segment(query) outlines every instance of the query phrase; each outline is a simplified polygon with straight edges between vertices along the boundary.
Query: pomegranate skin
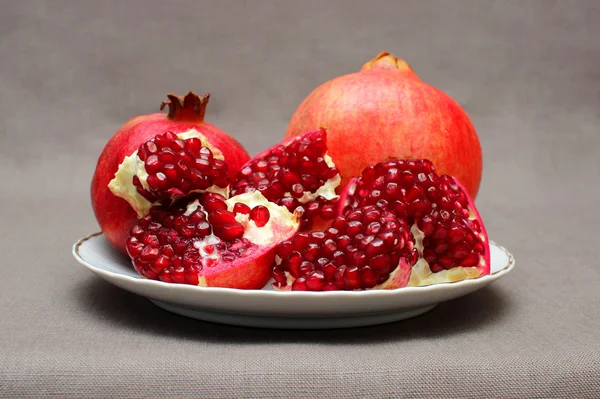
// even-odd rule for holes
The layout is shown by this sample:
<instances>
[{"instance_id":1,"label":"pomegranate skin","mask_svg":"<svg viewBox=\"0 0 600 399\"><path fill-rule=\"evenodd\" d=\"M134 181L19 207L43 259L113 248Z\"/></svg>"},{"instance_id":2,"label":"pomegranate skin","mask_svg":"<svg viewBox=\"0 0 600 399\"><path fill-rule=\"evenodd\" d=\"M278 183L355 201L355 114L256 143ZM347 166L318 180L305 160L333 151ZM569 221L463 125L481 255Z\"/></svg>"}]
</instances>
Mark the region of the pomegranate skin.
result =
<instances>
[{"instance_id":1,"label":"pomegranate skin","mask_svg":"<svg viewBox=\"0 0 600 399\"><path fill-rule=\"evenodd\" d=\"M113 179L118 168L126 156L131 155L143 143L151 139L158 134L170 131L176 134L195 129L207 138L211 145L217 148L222 152L229 167L229 177L233 178L235 174L250 158L248 153L239 142L215 126L204 121L204 112L209 96L199 97L191 92L184 98L179 98L173 95L169 95L170 100L163 103L161 110L167 104L170 109L169 114L159 113L137 116L126 122L107 143L99 157L91 184L91 202L94 213L103 233L111 244L122 253L126 254L125 245L131 229L139 219L135 210L123 199L114 195L108 188L109 182Z\"/></svg>"},{"instance_id":2,"label":"pomegranate skin","mask_svg":"<svg viewBox=\"0 0 600 399\"><path fill-rule=\"evenodd\" d=\"M404 158L426 158L433 162L440 173L454 176L463 183L473 199L477 195L482 173L482 154L479 139L470 118L458 103L440 90L420 80L407 63L383 51L358 72L334 78L318 87L300 104L291 119L284 138L289 138L315 128L327 129L329 151L343 177L340 189L344 188L352 177L359 176L362 170L369 165L388 160Z\"/></svg>"}]
</instances>

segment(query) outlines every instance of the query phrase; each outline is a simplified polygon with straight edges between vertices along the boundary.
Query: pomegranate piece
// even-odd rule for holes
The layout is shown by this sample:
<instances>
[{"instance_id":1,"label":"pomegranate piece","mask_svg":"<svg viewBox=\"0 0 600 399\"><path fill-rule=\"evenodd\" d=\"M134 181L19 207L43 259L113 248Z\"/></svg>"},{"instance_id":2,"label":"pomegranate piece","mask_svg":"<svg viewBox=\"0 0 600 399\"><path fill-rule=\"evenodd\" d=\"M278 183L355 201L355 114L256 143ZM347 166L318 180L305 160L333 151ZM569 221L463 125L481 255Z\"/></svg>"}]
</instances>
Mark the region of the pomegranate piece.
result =
<instances>
[{"instance_id":1,"label":"pomegranate piece","mask_svg":"<svg viewBox=\"0 0 600 399\"><path fill-rule=\"evenodd\" d=\"M386 208L372 205L351 210L344 216L338 216L326 230L313 232L300 232L293 239L282 242L277 249L277 260L272 272L275 289L292 290L324 291L339 290L361 290L377 288L399 288L405 286L408 280L413 262L417 255L413 237L407 224Z\"/></svg>"},{"instance_id":2,"label":"pomegranate piece","mask_svg":"<svg viewBox=\"0 0 600 399\"><path fill-rule=\"evenodd\" d=\"M320 226L329 222L334 218L339 197L335 191L341 180L339 173L332 160L327 153L326 134L325 129L306 133L290 140L285 141L258 155L241 168L230 187L232 195L248 192L259 191L269 200L284 206L291 211L297 210L303 214L302 229L307 230Z\"/></svg>"},{"instance_id":3,"label":"pomegranate piece","mask_svg":"<svg viewBox=\"0 0 600 399\"><path fill-rule=\"evenodd\" d=\"M186 205L152 207L147 215L139 220L132 230L125 248L137 272L147 278L170 283L225 287L244 289L260 289L268 282L277 244L292 237L299 227L299 215L291 213L284 207L268 202L260 192L242 194L227 200L218 194L208 193L203 195ZM248 214L235 212L237 203L265 210L277 218L270 218L260 225L250 222Z\"/></svg>"},{"instance_id":4,"label":"pomegranate piece","mask_svg":"<svg viewBox=\"0 0 600 399\"><path fill-rule=\"evenodd\" d=\"M447 175L437 175L431 161L410 159L382 162L364 169L361 177L352 180L342 194L339 206L339 213L346 215L351 214L355 208L373 204L391 210L411 227L418 253L418 260L412 269L411 278L408 285L417 286L474 278L490 273L490 252L488 239L483 222L469 194L455 178Z\"/></svg>"}]
</instances>

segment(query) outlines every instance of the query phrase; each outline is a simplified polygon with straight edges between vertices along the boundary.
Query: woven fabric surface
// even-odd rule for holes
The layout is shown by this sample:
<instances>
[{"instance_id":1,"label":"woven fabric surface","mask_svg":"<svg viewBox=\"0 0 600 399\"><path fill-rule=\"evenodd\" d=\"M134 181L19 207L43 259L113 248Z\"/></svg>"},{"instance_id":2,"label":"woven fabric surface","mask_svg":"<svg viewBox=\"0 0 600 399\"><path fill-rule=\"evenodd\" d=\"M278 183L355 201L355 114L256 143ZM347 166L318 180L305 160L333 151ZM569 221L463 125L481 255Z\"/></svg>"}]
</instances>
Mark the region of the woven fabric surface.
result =
<instances>
[{"instance_id":1,"label":"woven fabric surface","mask_svg":"<svg viewBox=\"0 0 600 399\"><path fill-rule=\"evenodd\" d=\"M258 1L4 1L0 6L0 398L189 398L193 397L398 398L427 397L562 398L600 398L600 265L598 260L600 184L600 2L596 1ZM241 328L190 320L167 313L141 298L105 283L78 265L69 252L74 240L98 229L89 204L89 183L103 143L131 116L156 111L167 92L212 92L207 119L238 138L254 154L280 140L296 107L312 88L334 76L355 71L383 49L408 60L422 79L446 91L465 107L478 131L484 152L484 174L477 202L491 238L514 253L518 264L514 272L485 289L439 306L423 316L389 325L333 331L284 331Z\"/></svg>"}]
</instances>

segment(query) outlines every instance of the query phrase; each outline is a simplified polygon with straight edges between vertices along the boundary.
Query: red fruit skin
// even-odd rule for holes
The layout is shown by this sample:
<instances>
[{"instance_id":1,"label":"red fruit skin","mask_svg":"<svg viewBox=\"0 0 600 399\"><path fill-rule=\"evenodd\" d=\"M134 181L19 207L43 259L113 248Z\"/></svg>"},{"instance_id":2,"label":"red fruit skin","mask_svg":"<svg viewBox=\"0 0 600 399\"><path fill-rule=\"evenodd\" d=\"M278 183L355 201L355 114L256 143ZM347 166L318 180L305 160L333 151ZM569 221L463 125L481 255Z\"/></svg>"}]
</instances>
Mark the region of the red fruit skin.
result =
<instances>
[{"instance_id":1,"label":"red fruit skin","mask_svg":"<svg viewBox=\"0 0 600 399\"><path fill-rule=\"evenodd\" d=\"M392 159L407 158L423 158L431 160L440 174L456 176L464 184L473 199L477 195L482 173L482 154L479 139L469 117L459 104L440 90L420 80L407 63L384 51L366 64L359 72L334 78L318 87L300 104L291 119L284 138L289 138L316 128L325 128L328 133L328 149L343 177L340 189L344 188L353 176L359 176L363 169L372 164Z\"/></svg>"},{"instance_id":2,"label":"red fruit skin","mask_svg":"<svg viewBox=\"0 0 600 399\"><path fill-rule=\"evenodd\" d=\"M91 200L94 213L103 233L111 244L122 253L126 254L125 245L131 229L138 219L137 214L125 200L116 196L108 189L108 185L126 156L131 155L143 143L151 139L156 135L171 131L176 134L184 132L194 128L206 137L211 144L222 152L229 168L229 177L233 178L235 174L250 158L248 153L240 143L217 127L190 114L179 116L176 121L163 112L135 117L125 123L106 144L98 160L91 184Z\"/></svg>"},{"instance_id":3,"label":"red fruit skin","mask_svg":"<svg viewBox=\"0 0 600 399\"><path fill-rule=\"evenodd\" d=\"M271 277L271 266L275 263L276 247L273 246L251 262L245 263L241 262L234 267L228 264L222 263L215 267L204 269L202 275L205 279L206 285L210 287L218 287L244 289L261 289L267 284Z\"/></svg>"}]
</instances>

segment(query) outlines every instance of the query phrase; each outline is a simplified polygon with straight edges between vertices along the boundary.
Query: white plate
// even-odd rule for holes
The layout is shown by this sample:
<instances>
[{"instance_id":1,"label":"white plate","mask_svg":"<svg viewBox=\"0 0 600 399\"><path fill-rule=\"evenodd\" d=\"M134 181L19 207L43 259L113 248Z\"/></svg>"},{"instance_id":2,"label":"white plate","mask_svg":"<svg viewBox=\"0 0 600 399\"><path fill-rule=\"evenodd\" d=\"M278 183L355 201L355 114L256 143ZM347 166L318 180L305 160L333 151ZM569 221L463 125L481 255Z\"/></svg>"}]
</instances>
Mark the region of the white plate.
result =
<instances>
[{"instance_id":1,"label":"white plate","mask_svg":"<svg viewBox=\"0 0 600 399\"><path fill-rule=\"evenodd\" d=\"M293 328L298 329L355 327L379 324L402 320L425 313L440 303L471 293L486 286L509 272L515 265L514 257L501 246L491 242L491 274L475 279L451 283L445 283L424 287L408 287L392 290L311 292L293 291L283 292L271 290L269 286L261 290L246 290L173 284L141 278L135 271L128 259L113 249L101 233L96 233L79 240L73 247L73 254L77 261L106 281L128 291L146 297L158 306L173 313L202 320L235 325L272 328Z\"/></svg>"}]
</instances>

